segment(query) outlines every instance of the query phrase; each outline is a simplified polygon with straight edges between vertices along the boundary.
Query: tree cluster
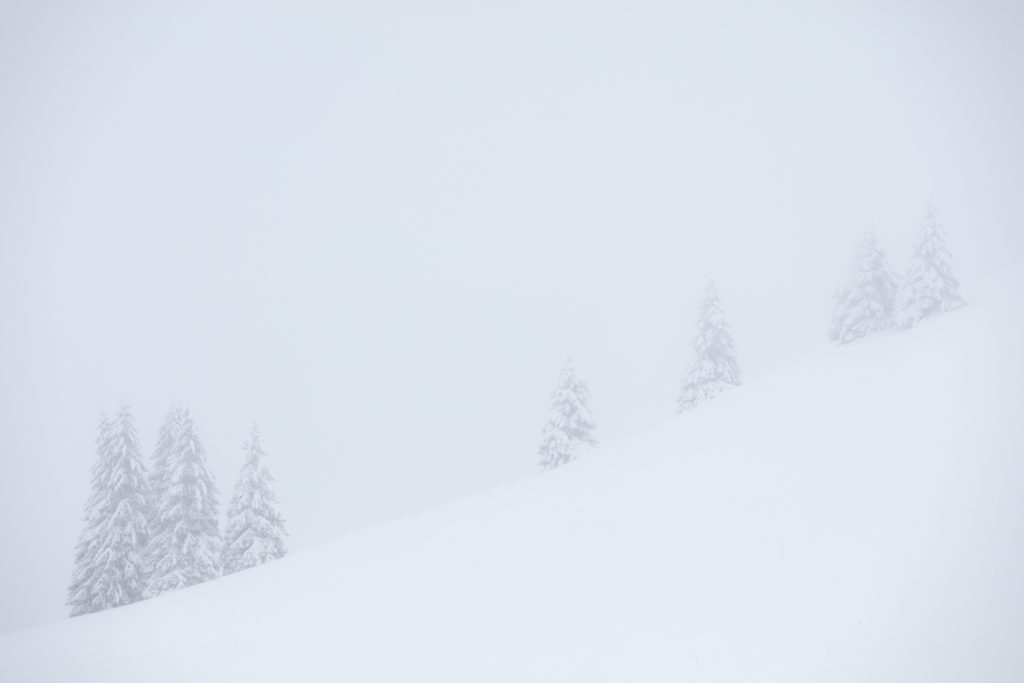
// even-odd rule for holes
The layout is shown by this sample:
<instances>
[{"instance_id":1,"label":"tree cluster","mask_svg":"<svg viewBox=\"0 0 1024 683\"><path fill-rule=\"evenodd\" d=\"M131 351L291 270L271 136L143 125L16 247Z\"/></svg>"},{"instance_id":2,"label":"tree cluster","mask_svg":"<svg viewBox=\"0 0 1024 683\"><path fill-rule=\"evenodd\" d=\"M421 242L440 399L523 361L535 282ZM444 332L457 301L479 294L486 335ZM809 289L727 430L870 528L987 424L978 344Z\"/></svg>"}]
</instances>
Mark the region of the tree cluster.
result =
<instances>
[{"instance_id":1,"label":"tree cluster","mask_svg":"<svg viewBox=\"0 0 1024 683\"><path fill-rule=\"evenodd\" d=\"M273 479L263 462L266 456L259 430L254 424L244 448L245 459L228 508L224 535L220 529L218 490L207 467L206 456L191 411L179 405L172 406L159 430L151 470L147 472L130 408L122 403L113 419L101 418L92 478L92 492L86 506L85 525L76 550L74 571L67 598L72 617L124 605L255 566L286 555L284 519L276 509L276 497L271 487Z\"/></svg>"},{"instance_id":2,"label":"tree cluster","mask_svg":"<svg viewBox=\"0 0 1024 683\"><path fill-rule=\"evenodd\" d=\"M884 330L905 329L934 316L965 305L953 270L945 233L930 208L923 218L906 275L900 279L889 267L886 252L881 248L877 235L872 231L863 236L856 245L853 262L846 283L835 292L835 308L829 332L831 341L846 343ZM709 281L699 307L697 333L692 344L695 360L683 377L677 404L678 413L687 412L741 384L740 372L733 340L714 283ZM588 407L590 391L578 377L571 362L567 362L552 398L550 418L543 431L538 461L542 469L552 469L574 460L583 449L596 447L594 422Z\"/></svg>"},{"instance_id":3,"label":"tree cluster","mask_svg":"<svg viewBox=\"0 0 1024 683\"><path fill-rule=\"evenodd\" d=\"M930 208L923 218L906 275L901 279L889 268L885 251L879 246L877 236L871 231L859 241L855 249L854 262L845 284L836 291L834 312L829 332L831 341L845 343L888 329L906 329L933 316L963 306L965 302L959 292L959 283L953 272L945 233Z\"/></svg>"}]
</instances>

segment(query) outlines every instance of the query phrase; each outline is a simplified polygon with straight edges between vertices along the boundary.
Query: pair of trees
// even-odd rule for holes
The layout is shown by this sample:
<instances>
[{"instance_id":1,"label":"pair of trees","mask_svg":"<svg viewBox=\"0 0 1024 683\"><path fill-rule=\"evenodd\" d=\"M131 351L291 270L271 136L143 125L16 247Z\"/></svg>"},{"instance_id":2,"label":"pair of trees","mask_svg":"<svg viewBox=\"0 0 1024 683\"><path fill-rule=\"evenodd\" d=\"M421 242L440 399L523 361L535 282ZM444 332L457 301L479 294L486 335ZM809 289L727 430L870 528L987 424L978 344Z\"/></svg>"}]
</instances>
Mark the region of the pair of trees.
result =
<instances>
[{"instance_id":1,"label":"pair of trees","mask_svg":"<svg viewBox=\"0 0 1024 683\"><path fill-rule=\"evenodd\" d=\"M924 217L915 243L910 268L901 282L888 265L886 254L873 231L866 234L856 245L854 262L845 285L836 291L836 304L829 333L831 341L845 343L881 331L891 329L906 329L926 319L962 306L965 302L959 292L959 283L953 272L945 233L935 218L933 210L929 209Z\"/></svg>"},{"instance_id":2,"label":"pair of trees","mask_svg":"<svg viewBox=\"0 0 1024 683\"><path fill-rule=\"evenodd\" d=\"M713 282L709 282L699 307L698 328L693 344L695 361L683 378L677 406L680 413L690 410L732 388L741 384L740 373L730 329L721 306L717 290ZM551 416L544 428L539 452L541 469L552 469L575 459L583 449L596 447L597 443L593 436L594 422L587 404L590 396L589 388L578 378L570 358L563 368L558 386L552 396Z\"/></svg>"},{"instance_id":3,"label":"pair of trees","mask_svg":"<svg viewBox=\"0 0 1024 683\"><path fill-rule=\"evenodd\" d=\"M248 568L285 555L283 518L276 510L271 476L262 461L266 456L258 429L254 424L245 447L245 460L229 506L224 536L220 534L217 493L193 418L187 409L173 405L160 429L151 472L147 474L134 421L129 407L122 403L112 420L102 417L97 442L97 460L92 472L92 492L86 506L85 526L76 550L75 567L67 595L72 617L123 605Z\"/></svg>"}]
</instances>

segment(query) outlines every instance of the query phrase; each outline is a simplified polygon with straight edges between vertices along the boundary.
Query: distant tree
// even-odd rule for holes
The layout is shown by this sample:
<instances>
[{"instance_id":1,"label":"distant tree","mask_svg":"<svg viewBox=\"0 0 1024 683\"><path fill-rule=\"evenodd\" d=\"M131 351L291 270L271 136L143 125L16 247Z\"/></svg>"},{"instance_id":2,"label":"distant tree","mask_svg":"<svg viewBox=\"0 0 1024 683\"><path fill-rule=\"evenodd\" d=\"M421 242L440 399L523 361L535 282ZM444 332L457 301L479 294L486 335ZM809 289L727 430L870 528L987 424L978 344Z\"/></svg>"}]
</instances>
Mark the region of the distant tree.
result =
<instances>
[{"instance_id":1,"label":"distant tree","mask_svg":"<svg viewBox=\"0 0 1024 683\"><path fill-rule=\"evenodd\" d=\"M845 285L836 291L834 312L829 334L830 340L841 343L845 343L892 327L897 283L895 276L888 266L886 253L879 246L876 234L872 230L859 240L855 248L854 262Z\"/></svg>"},{"instance_id":2,"label":"distant tree","mask_svg":"<svg viewBox=\"0 0 1024 683\"><path fill-rule=\"evenodd\" d=\"M728 389L742 384L735 350L729 327L721 307L717 290L712 280L705 287L704 297L699 308L697 334L692 345L695 355L695 362L683 378L681 391L677 404L678 412L683 413L706 401L711 400Z\"/></svg>"},{"instance_id":3,"label":"distant tree","mask_svg":"<svg viewBox=\"0 0 1024 683\"><path fill-rule=\"evenodd\" d=\"M225 533L222 556L224 575L251 568L269 561L283 557L286 553L284 520L275 507L277 499L272 487L273 478L264 463L266 455L258 427L253 424L245 447L245 460L227 511L227 525Z\"/></svg>"},{"instance_id":4,"label":"distant tree","mask_svg":"<svg viewBox=\"0 0 1024 683\"><path fill-rule=\"evenodd\" d=\"M92 470L92 494L86 506L85 527L77 547L73 577L68 590L68 603L72 617L131 603L142 599L146 580L145 550L149 537L148 517L149 497L145 466L142 460L138 437L129 406L121 404L112 420L101 418L97 447L97 461Z\"/></svg>"},{"instance_id":5,"label":"distant tree","mask_svg":"<svg viewBox=\"0 0 1024 683\"><path fill-rule=\"evenodd\" d=\"M908 328L923 320L966 305L959 291L959 282L953 273L951 255L947 245L946 234L937 221L933 211L930 207L924 216L913 251L910 268L900 287L896 304L896 326L902 329Z\"/></svg>"},{"instance_id":6,"label":"distant tree","mask_svg":"<svg viewBox=\"0 0 1024 683\"><path fill-rule=\"evenodd\" d=\"M597 442L593 435L595 426L587 404L590 396L588 388L577 376L571 360L567 359L566 363L561 372L558 386L552 395L551 415L543 430L542 442L539 448L540 465L545 471L573 461L584 447L597 447Z\"/></svg>"},{"instance_id":7,"label":"distant tree","mask_svg":"<svg viewBox=\"0 0 1024 683\"><path fill-rule=\"evenodd\" d=\"M167 591L180 589L215 578L220 574L221 537L218 524L217 489L207 468L205 452L200 442L192 416L187 409L182 409L173 446L166 454L166 469L159 482L162 488L158 493L153 516L155 531L148 550L150 576L145 597L152 597Z\"/></svg>"}]
</instances>

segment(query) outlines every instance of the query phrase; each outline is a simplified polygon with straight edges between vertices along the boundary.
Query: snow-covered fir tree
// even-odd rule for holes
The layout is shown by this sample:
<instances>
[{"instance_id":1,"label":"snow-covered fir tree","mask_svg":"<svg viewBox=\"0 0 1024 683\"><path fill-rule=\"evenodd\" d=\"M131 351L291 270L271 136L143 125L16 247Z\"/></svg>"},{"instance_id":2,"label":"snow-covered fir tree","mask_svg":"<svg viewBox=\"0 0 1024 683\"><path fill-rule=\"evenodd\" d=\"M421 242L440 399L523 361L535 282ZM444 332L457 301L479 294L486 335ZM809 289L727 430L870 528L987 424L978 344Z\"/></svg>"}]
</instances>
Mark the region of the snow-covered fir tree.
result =
<instances>
[{"instance_id":1,"label":"snow-covered fir tree","mask_svg":"<svg viewBox=\"0 0 1024 683\"><path fill-rule=\"evenodd\" d=\"M567 359L566 363L561 372L558 386L552 395L551 416L543 431L541 444L539 448L540 466L545 470L557 467L574 460L585 447L597 447L597 442L593 435L595 428L594 422L587 404L590 396L588 388L577 376L571 359Z\"/></svg>"},{"instance_id":2,"label":"snow-covered fir tree","mask_svg":"<svg viewBox=\"0 0 1024 683\"><path fill-rule=\"evenodd\" d=\"M176 448L185 409L179 404L172 404L159 430L153 456L149 479L151 491L155 502L161 497L166 489L171 458ZM155 520L151 520L151 531L155 534L162 530Z\"/></svg>"},{"instance_id":3,"label":"snow-covered fir tree","mask_svg":"<svg viewBox=\"0 0 1024 683\"><path fill-rule=\"evenodd\" d=\"M166 470L157 481L161 488L155 495L153 521L154 531L148 550L149 580L145 595L149 597L197 584L220 576L221 537L218 524L217 489L207 468L205 452L200 442L192 416L187 409L182 409L173 445L166 455Z\"/></svg>"},{"instance_id":4,"label":"snow-covered fir tree","mask_svg":"<svg viewBox=\"0 0 1024 683\"><path fill-rule=\"evenodd\" d=\"M714 282L709 280L699 309L697 334L693 343L695 362L682 379L682 388L677 404L678 412L682 413L716 397L724 391L741 383L737 358L729 326L725 318Z\"/></svg>"},{"instance_id":5,"label":"snow-covered fir tree","mask_svg":"<svg viewBox=\"0 0 1024 683\"><path fill-rule=\"evenodd\" d=\"M137 433L129 406L121 404L112 420L102 417L97 444L97 460L92 471L92 492L86 507L85 526L76 550L74 575L68 590L68 603L73 617L135 602L143 597L146 581L145 553L149 536L149 491Z\"/></svg>"},{"instance_id":6,"label":"snow-covered fir tree","mask_svg":"<svg viewBox=\"0 0 1024 683\"><path fill-rule=\"evenodd\" d=\"M859 240L855 248L854 262L845 284L835 292L835 307L829 333L829 339L842 344L892 327L897 284L896 278L888 265L886 253L880 247L875 233L871 231Z\"/></svg>"},{"instance_id":7,"label":"snow-covered fir tree","mask_svg":"<svg viewBox=\"0 0 1024 683\"><path fill-rule=\"evenodd\" d=\"M251 568L269 561L283 557L286 553L284 519L275 507L277 499L272 487L273 478L264 463L266 455L258 427L253 423L249 438L244 447L245 459L228 508L222 556L224 575Z\"/></svg>"},{"instance_id":8,"label":"snow-covered fir tree","mask_svg":"<svg viewBox=\"0 0 1024 683\"><path fill-rule=\"evenodd\" d=\"M965 302L959 291L959 282L953 273L951 255L947 245L946 234L937 221L933 210L929 208L923 220L914 248L910 267L900 287L896 303L896 326L904 329L933 316L963 306Z\"/></svg>"}]
</instances>

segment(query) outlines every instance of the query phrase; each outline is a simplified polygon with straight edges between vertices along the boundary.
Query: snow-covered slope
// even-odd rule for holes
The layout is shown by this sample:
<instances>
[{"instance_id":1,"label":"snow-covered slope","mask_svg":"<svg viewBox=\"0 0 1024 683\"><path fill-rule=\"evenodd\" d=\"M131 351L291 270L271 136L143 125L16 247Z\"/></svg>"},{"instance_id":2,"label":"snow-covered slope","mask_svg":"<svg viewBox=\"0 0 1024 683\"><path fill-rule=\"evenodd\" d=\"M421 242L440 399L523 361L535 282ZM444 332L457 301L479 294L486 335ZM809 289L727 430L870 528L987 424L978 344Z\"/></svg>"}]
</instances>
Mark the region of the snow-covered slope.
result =
<instances>
[{"instance_id":1,"label":"snow-covered slope","mask_svg":"<svg viewBox=\"0 0 1024 683\"><path fill-rule=\"evenodd\" d=\"M368 530L262 568L132 606L0 637L0 680L13 682L280 681L425 681L464 682L632 681L1022 681L1024 673L1024 270L1016 270L964 291L971 305L906 332L876 336L845 346L823 348L817 355L628 441L613 444L566 467L408 519Z\"/></svg>"}]
</instances>

